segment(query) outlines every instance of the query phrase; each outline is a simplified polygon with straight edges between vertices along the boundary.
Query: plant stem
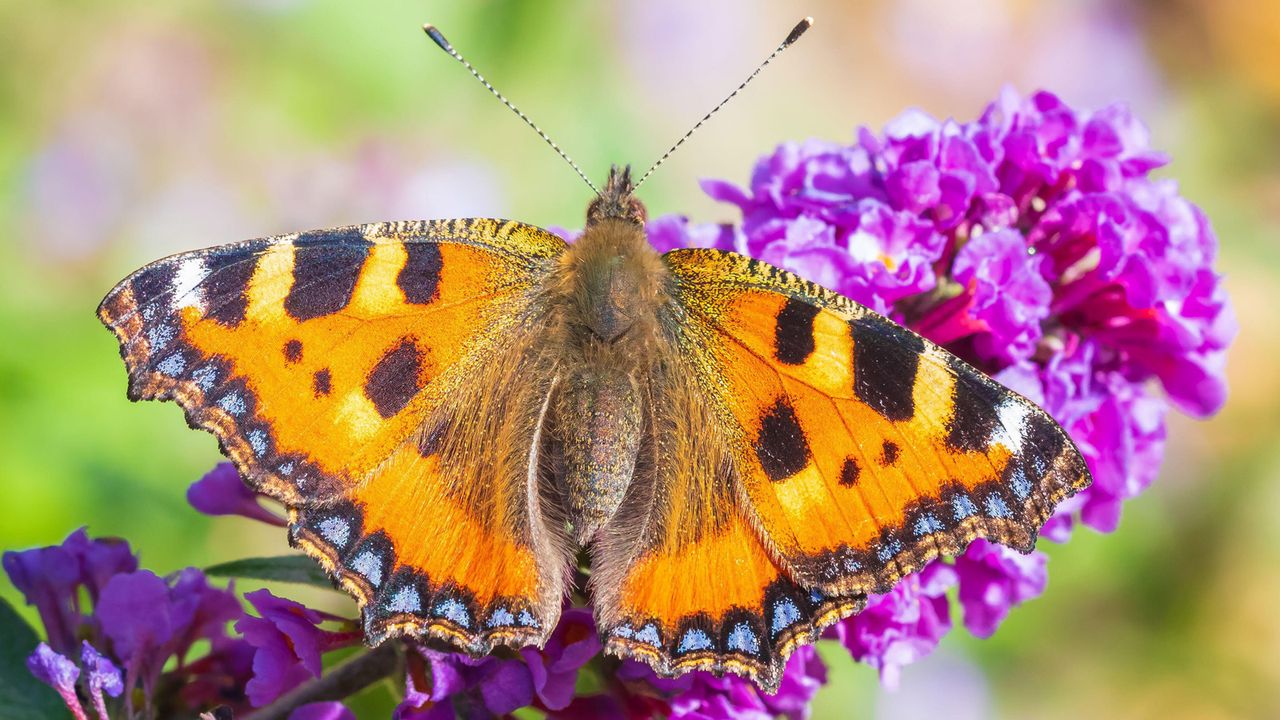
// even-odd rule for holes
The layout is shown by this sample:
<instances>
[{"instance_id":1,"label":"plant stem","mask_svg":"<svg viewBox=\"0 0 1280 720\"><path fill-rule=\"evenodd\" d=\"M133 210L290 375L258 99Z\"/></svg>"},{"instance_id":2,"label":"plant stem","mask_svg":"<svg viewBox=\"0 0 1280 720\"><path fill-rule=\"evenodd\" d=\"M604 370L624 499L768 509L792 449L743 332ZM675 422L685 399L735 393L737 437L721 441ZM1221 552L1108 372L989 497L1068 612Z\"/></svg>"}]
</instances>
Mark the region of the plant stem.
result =
<instances>
[{"instance_id":1,"label":"plant stem","mask_svg":"<svg viewBox=\"0 0 1280 720\"><path fill-rule=\"evenodd\" d=\"M242 720L285 720L291 711L307 703L338 700L345 698L399 671L402 666L402 644L398 642L387 642L377 648L362 654L334 668L325 675L303 684L264 707L258 709L243 717Z\"/></svg>"}]
</instances>

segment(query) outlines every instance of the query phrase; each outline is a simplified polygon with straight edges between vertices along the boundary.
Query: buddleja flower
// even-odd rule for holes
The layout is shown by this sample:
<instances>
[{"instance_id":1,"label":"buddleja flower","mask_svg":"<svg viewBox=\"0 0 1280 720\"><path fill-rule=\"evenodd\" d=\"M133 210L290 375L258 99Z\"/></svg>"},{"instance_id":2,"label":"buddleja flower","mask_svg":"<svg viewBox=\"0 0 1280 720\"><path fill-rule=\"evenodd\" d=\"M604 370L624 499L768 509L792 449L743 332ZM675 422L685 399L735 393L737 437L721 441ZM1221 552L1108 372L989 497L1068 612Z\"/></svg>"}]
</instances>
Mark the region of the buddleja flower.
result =
<instances>
[{"instance_id":1,"label":"buddleja flower","mask_svg":"<svg viewBox=\"0 0 1280 720\"><path fill-rule=\"evenodd\" d=\"M973 123L941 122L916 111L903 114L878 136L863 128L851 145L816 142L785 144L757 163L748 189L713 180L702 185L712 197L737 205L743 213L742 233L731 246L809 277L907 325L985 370L1042 406L1061 423L1084 454L1095 480L1090 488L1062 505L1044 534L1064 541L1077 520L1106 533L1116 528L1123 503L1152 483L1162 458L1168 404L1201 418L1215 412L1225 400L1224 357L1237 326L1214 266L1217 242L1203 212L1178 194L1175 183L1148 176L1166 160L1149 147L1146 129L1122 106L1081 113L1044 91L1025 98L1008 89ZM1043 554L1022 555L979 540L952 565L967 629L981 637L991 634L1013 606L1042 593L1047 581ZM925 653L949 627L935 594L907 592L905 583L832 631L843 639L866 638L850 649L856 657L880 664L883 678L891 653L865 654L864 647L906 647L908 661ZM690 227L686 243L667 235L666 246L695 245L709 230ZM916 626L891 619L938 617ZM889 619L880 631L867 627L877 616ZM926 579L942 562L920 573Z\"/></svg>"},{"instance_id":2,"label":"buddleja flower","mask_svg":"<svg viewBox=\"0 0 1280 720\"><path fill-rule=\"evenodd\" d=\"M38 609L49 640L34 651L28 663L34 675L54 687L76 717L86 717L81 701L85 699L100 717L132 717L135 710L155 713L158 708L199 710L217 705L242 706L243 689L249 678L243 661L247 644L226 634L226 625L244 614L234 591L210 586L203 572L190 567L165 577L140 569L127 543L117 539L91 539L82 528L72 533L61 545L4 554L4 569L27 602ZM208 647L200 657L191 657L198 643Z\"/></svg>"}]
</instances>

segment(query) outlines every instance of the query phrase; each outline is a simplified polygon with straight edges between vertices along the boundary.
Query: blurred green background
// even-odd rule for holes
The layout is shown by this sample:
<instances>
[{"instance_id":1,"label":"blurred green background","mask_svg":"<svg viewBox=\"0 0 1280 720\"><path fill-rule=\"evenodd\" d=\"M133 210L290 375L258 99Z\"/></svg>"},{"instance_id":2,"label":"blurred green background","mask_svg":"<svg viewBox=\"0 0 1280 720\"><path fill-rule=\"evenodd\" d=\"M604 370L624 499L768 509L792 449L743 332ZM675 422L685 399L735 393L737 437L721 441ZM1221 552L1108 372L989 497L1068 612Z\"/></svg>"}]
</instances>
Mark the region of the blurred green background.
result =
<instances>
[{"instance_id":1,"label":"blurred green background","mask_svg":"<svg viewBox=\"0 0 1280 720\"><path fill-rule=\"evenodd\" d=\"M848 139L858 123L877 127L910 105L943 116L972 119L1006 82L1024 91L1044 87L1085 108L1125 100L1146 120L1187 196L1205 208L1221 238L1220 260L1243 330L1230 356L1231 399L1219 417L1203 424L1174 417L1165 468L1156 487L1128 506L1119 531L1109 537L1081 530L1067 546L1049 546L1051 581L1046 596L1015 611L994 639L981 642L956 631L932 658L908 669L896 694L879 690L872 671L830 651L831 681L814 706L816 717L1280 717L1280 377L1276 290L1280 277L1280 4L1272 0L982 0L960 3L921 0L636 2L342 2L338 0L0 2L0 224L0 549L54 543L83 523L96 535L125 535L155 571L285 551L283 533L242 520L200 517L185 504L184 488L219 459L212 437L187 430L174 404L130 405L115 342L93 317L96 304L113 283L141 264L172 252L294 230L377 220L487 215L579 227L589 192L541 142L421 35L428 19L600 181L612 161L646 165L748 72L803 14L816 16L816 28L663 168L642 193L653 215L680 212L700 221L735 221L733 210L702 197L695 182L705 176L745 182L754 158L785 139ZM7 581L0 595L18 601Z\"/></svg>"}]
</instances>

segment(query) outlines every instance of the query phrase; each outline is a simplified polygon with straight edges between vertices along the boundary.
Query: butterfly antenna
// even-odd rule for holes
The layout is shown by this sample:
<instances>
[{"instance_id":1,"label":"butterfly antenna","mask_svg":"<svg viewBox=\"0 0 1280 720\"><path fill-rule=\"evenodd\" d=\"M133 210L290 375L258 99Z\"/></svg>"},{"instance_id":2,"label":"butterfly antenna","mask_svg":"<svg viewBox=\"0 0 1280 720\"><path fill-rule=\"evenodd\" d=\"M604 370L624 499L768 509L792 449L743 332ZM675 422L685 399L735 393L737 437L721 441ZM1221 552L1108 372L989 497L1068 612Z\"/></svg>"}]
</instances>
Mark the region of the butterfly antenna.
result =
<instances>
[{"instance_id":1,"label":"butterfly antenna","mask_svg":"<svg viewBox=\"0 0 1280 720\"><path fill-rule=\"evenodd\" d=\"M637 189L652 173L710 118L755 79L771 61L799 39L813 24L813 17L805 17L794 27L783 41L774 50L746 79L723 100L707 113L643 174L635 185Z\"/></svg>"},{"instance_id":2,"label":"butterfly antenna","mask_svg":"<svg viewBox=\"0 0 1280 720\"><path fill-rule=\"evenodd\" d=\"M573 160L540 128L526 115L505 97L492 85L459 53L455 49L436 27L428 23L423 26L425 32L435 44L459 62L500 101L530 127L562 158L574 169L582 180L599 196L600 191Z\"/></svg>"}]
</instances>

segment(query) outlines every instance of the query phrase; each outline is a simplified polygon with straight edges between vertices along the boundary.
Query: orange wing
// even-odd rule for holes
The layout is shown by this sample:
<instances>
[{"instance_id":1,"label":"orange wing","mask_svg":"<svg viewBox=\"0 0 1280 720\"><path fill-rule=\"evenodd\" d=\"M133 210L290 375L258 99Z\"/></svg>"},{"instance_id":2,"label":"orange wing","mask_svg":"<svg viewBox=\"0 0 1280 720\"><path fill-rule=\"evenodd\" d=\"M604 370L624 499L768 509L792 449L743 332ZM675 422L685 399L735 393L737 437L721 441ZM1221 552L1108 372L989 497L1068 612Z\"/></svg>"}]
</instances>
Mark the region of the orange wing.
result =
<instances>
[{"instance_id":1,"label":"orange wing","mask_svg":"<svg viewBox=\"0 0 1280 720\"><path fill-rule=\"evenodd\" d=\"M940 555L960 552L973 538L984 537L1028 552L1055 505L1091 482L1084 460L1060 427L1039 408L923 338L837 294L774 267L740 255L711 250L679 250L663 256L676 278L678 301L687 315L679 327L682 348L689 356L729 446L745 516L799 584L831 594L885 592L902 576Z\"/></svg>"},{"instance_id":2,"label":"orange wing","mask_svg":"<svg viewBox=\"0 0 1280 720\"><path fill-rule=\"evenodd\" d=\"M151 264L120 283L103 301L98 314L120 339L133 399L174 399L184 408L190 425L211 431L251 485L291 506L291 540L319 560L361 602L372 641L397 633L431 634L473 651L496 642L519 645L545 637L558 615L566 554L542 522L528 469L551 377L545 373L510 391L488 389L486 424L467 424L460 403L476 394L475 373L536 372L522 328L536 326L538 287L566 245L559 238L529 226L494 219L357 226L271 238L174 256ZM511 452L494 454L481 481L444 463L487 443L504 443ZM493 557L504 558L508 574L494 573ZM511 410L518 423L492 415Z\"/></svg>"},{"instance_id":3,"label":"orange wing","mask_svg":"<svg viewBox=\"0 0 1280 720\"><path fill-rule=\"evenodd\" d=\"M860 609L866 597L833 595L801 587L775 562L737 497L728 447L717 429L711 409L695 388L696 377L681 358L670 358L650 385L646 405L650 410L635 476L618 511L592 544L591 596L607 653L644 661L662 676L676 676L692 670L734 673L752 678L768 691L776 691L787 657L799 646L813 641L825 626Z\"/></svg>"}]
</instances>

